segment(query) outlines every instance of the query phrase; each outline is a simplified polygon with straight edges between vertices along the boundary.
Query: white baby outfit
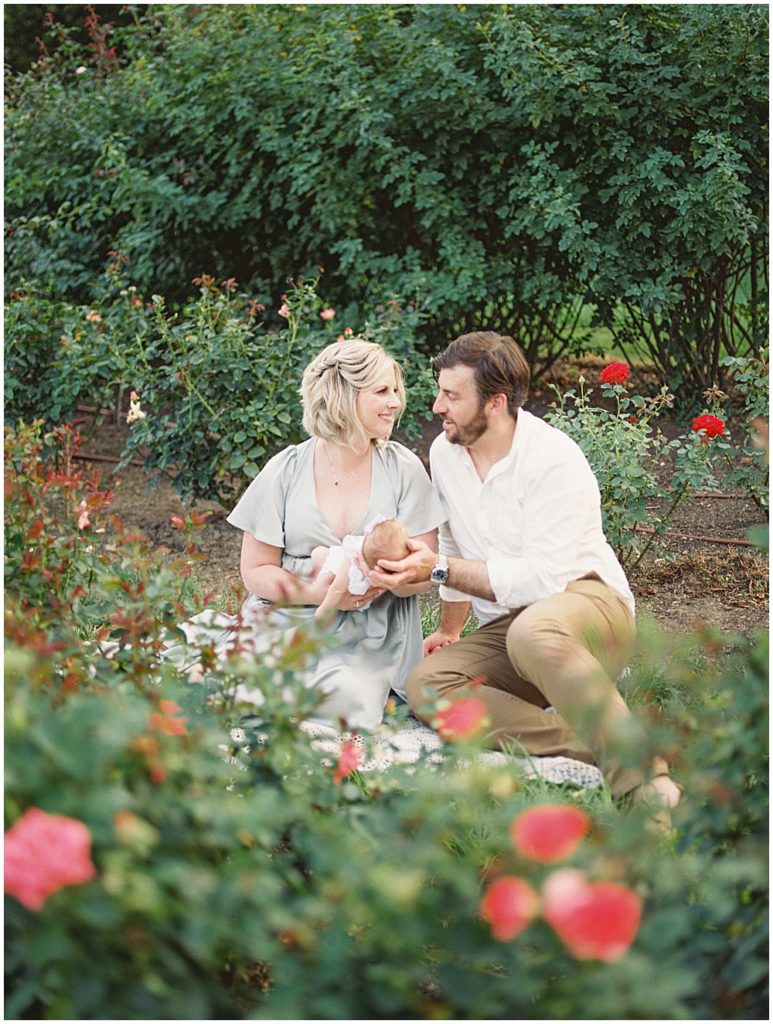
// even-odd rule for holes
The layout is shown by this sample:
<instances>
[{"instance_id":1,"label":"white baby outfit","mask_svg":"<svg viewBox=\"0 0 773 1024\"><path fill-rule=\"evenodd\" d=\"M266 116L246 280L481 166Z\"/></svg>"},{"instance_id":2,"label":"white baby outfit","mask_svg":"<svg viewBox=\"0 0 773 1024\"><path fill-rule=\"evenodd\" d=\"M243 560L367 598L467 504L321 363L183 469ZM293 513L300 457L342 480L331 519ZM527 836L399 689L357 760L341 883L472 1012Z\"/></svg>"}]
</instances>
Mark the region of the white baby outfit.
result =
<instances>
[{"instance_id":1,"label":"white baby outfit","mask_svg":"<svg viewBox=\"0 0 773 1024\"><path fill-rule=\"evenodd\" d=\"M320 570L320 574L331 573L336 576L345 560L349 560L348 583L347 589L351 595L362 595L369 589L370 584L355 561L361 556L363 544L366 536L380 523L386 521L387 517L383 516L377 516L364 527L362 535L345 535L340 545L331 546ZM362 611L369 607L372 602L368 602L357 610Z\"/></svg>"}]
</instances>

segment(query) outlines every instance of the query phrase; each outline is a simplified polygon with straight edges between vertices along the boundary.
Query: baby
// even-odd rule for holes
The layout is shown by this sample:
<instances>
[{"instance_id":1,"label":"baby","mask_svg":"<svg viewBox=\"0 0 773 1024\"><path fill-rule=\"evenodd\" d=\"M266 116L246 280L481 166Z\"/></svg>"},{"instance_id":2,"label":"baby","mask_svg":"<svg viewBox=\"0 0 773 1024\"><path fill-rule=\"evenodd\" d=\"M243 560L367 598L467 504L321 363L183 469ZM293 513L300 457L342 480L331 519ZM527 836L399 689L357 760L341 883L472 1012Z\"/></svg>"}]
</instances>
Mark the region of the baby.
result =
<instances>
[{"instance_id":1,"label":"baby","mask_svg":"<svg viewBox=\"0 0 773 1024\"><path fill-rule=\"evenodd\" d=\"M408 531L398 520L378 517L364 528L363 535L346 535L341 544L329 548L322 546L314 548L311 555L312 569L315 576L328 575L333 578L325 597L315 613L315 619L319 620L335 609L339 599L345 592L355 595L364 594L371 586L357 563L359 559L369 569L374 568L379 559L399 560L410 553L407 543ZM369 606L369 602L357 610L363 611Z\"/></svg>"}]
</instances>

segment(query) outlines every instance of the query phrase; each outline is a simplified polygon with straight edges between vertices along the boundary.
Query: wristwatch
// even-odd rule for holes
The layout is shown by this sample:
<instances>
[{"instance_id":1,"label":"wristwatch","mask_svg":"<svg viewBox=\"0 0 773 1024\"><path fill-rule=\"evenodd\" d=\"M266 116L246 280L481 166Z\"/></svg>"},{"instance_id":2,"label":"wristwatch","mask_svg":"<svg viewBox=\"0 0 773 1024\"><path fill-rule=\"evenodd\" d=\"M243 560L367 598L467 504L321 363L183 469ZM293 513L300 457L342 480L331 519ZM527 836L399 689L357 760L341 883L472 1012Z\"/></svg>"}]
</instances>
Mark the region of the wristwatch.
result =
<instances>
[{"instance_id":1,"label":"wristwatch","mask_svg":"<svg viewBox=\"0 0 773 1024\"><path fill-rule=\"evenodd\" d=\"M430 574L430 579L433 584L438 585L442 585L447 584L449 577L448 558L444 555L440 554L436 563Z\"/></svg>"}]
</instances>

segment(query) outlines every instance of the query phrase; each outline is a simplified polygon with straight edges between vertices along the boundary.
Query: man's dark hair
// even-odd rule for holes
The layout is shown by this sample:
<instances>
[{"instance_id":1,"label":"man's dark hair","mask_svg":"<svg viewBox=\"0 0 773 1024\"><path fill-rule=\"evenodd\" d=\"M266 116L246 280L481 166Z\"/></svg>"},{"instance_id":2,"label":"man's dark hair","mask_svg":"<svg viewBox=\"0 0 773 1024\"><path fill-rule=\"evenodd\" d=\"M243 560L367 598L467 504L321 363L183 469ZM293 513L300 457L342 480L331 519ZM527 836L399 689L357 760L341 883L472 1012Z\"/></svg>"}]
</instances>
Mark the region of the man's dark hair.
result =
<instances>
[{"instance_id":1,"label":"man's dark hair","mask_svg":"<svg viewBox=\"0 0 773 1024\"><path fill-rule=\"evenodd\" d=\"M526 400L530 379L530 371L520 346L510 337L491 331L481 331L462 335L449 344L447 348L432 359L432 368L436 379L442 369L449 369L461 364L474 369L474 380L480 400L484 402L495 394L504 393L507 397L509 413L515 418L519 409Z\"/></svg>"}]
</instances>

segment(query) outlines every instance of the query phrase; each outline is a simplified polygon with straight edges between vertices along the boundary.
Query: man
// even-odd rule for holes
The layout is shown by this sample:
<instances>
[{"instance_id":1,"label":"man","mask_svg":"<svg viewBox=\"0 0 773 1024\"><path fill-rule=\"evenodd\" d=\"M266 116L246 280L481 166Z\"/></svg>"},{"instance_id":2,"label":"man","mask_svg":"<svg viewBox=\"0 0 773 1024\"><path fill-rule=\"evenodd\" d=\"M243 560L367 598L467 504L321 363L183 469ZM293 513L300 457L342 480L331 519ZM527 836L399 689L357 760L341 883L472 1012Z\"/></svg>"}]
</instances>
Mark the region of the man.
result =
<instances>
[{"instance_id":1,"label":"man","mask_svg":"<svg viewBox=\"0 0 773 1024\"><path fill-rule=\"evenodd\" d=\"M665 817L680 795L661 758L645 773L636 752L647 744L641 727L631 714L613 681L626 664L634 643L634 601L623 570L603 534L598 484L583 453L572 439L523 409L530 375L523 353L512 338L486 331L462 335L432 362L440 389L432 410L442 418L443 433L430 446L431 475L447 510L448 522L441 530L438 557L425 544L410 542L411 553L400 561L380 560L370 577L374 585L393 587L431 579L440 585L441 611L438 629L424 641L425 659L410 672L406 691L414 714L430 722L435 701L475 684L474 694L487 705L493 746L515 739L533 755L563 755L601 766L615 796L628 795L655 804ZM481 628L460 640L471 602Z\"/></svg>"}]
</instances>

